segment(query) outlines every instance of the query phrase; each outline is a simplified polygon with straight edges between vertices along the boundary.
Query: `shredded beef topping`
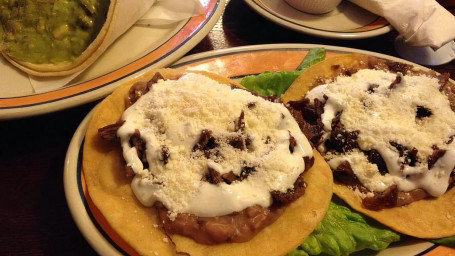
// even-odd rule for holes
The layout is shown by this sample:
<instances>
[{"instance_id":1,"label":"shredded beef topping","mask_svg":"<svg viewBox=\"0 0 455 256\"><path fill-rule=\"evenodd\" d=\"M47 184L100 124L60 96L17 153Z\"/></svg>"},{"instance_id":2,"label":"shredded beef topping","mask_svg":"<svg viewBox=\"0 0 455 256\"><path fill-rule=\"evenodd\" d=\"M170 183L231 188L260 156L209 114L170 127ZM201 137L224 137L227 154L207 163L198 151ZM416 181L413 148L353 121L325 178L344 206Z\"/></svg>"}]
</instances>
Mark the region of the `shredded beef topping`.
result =
<instances>
[{"instance_id":1,"label":"shredded beef topping","mask_svg":"<svg viewBox=\"0 0 455 256\"><path fill-rule=\"evenodd\" d=\"M289 150L292 154L294 152L294 148L297 144L297 143L294 137L290 134L289 143Z\"/></svg>"},{"instance_id":2,"label":"shredded beef topping","mask_svg":"<svg viewBox=\"0 0 455 256\"><path fill-rule=\"evenodd\" d=\"M447 74L446 73L447 77L443 77L447 79L447 80L443 79L443 81L445 81L443 86L441 87L440 88L441 92L445 94L448 97L450 104L452 110L455 111L455 84L452 83L448 81L448 79L450 76ZM441 79L440 82L441 84Z\"/></svg>"},{"instance_id":3,"label":"shredded beef topping","mask_svg":"<svg viewBox=\"0 0 455 256\"><path fill-rule=\"evenodd\" d=\"M402 165L416 166L415 165L418 160L417 157L418 150L415 148L409 149L406 147L396 142L391 141L390 144L391 145L396 148L398 152L400 157L403 157L403 160Z\"/></svg>"},{"instance_id":4,"label":"shredded beef topping","mask_svg":"<svg viewBox=\"0 0 455 256\"><path fill-rule=\"evenodd\" d=\"M129 142L132 147L135 147L139 158L144 165L145 165L144 168L148 168L147 157L145 151L145 143L143 139L141 137L139 130L136 130L134 134L130 136L130 142Z\"/></svg>"},{"instance_id":5,"label":"shredded beef topping","mask_svg":"<svg viewBox=\"0 0 455 256\"><path fill-rule=\"evenodd\" d=\"M255 107L256 105L256 103L254 102L249 102L247 105L248 108L251 109Z\"/></svg>"},{"instance_id":6,"label":"shredded beef topping","mask_svg":"<svg viewBox=\"0 0 455 256\"><path fill-rule=\"evenodd\" d=\"M429 169L433 167L433 166L439 158L440 158L447 152L444 150L442 150L437 147L438 146L432 146L433 150L434 150L431 156L429 156L428 161L428 167Z\"/></svg>"},{"instance_id":7,"label":"shredded beef topping","mask_svg":"<svg viewBox=\"0 0 455 256\"><path fill-rule=\"evenodd\" d=\"M170 153L168 147L166 145L162 145L161 148L161 155L163 163L166 164L168 163L168 160L170 156Z\"/></svg>"},{"instance_id":8,"label":"shredded beef topping","mask_svg":"<svg viewBox=\"0 0 455 256\"><path fill-rule=\"evenodd\" d=\"M243 110L240 114L240 115L238 119L235 123L235 132L244 132L245 127L244 114Z\"/></svg>"},{"instance_id":9,"label":"shredded beef topping","mask_svg":"<svg viewBox=\"0 0 455 256\"><path fill-rule=\"evenodd\" d=\"M417 106L416 114L416 118L421 119L426 117L430 117L432 115L432 111L430 109L423 106Z\"/></svg>"},{"instance_id":10,"label":"shredded beef topping","mask_svg":"<svg viewBox=\"0 0 455 256\"><path fill-rule=\"evenodd\" d=\"M357 141L358 131L349 132L344 129L344 125L340 121L341 112L338 112L332 122L332 132L329 139L325 141L325 146L329 149L333 149L339 152L347 152L353 149L358 147Z\"/></svg>"},{"instance_id":11,"label":"shredded beef topping","mask_svg":"<svg viewBox=\"0 0 455 256\"><path fill-rule=\"evenodd\" d=\"M242 150L245 150L246 148L246 142L244 136L243 136L240 134L239 134L235 136L230 138L228 142L232 147Z\"/></svg>"},{"instance_id":12,"label":"shredded beef topping","mask_svg":"<svg viewBox=\"0 0 455 256\"><path fill-rule=\"evenodd\" d=\"M357 178L353 172L352 168L349 162L347 161L343 161L338 165L336 169L333 170L334 179L344 184L346 184L352 186L356 186L360 184L357 179Z\"/></svg>"},{"instance_id":13,"label":"shredded beef topping","mask_svg":"<svg viewBox=\"0 0 455 256\"><path fill-rule=\"evenodd\" d=\"M388 70L392 71L396 73L400 73L405 74L410 70L412 69L412 66L408 64L402 63L401 62L387 61L386 64L388 68Z\"/></svg>"},{"instance_id":14,"label":"shredded beef topping","mask_svg":"<svg viewBox=\"0 0 455 256\"><path fill-rule=\"evenodd\" d=\"M205 129L201 132L200 138L193 148L193 151L197 151L199 150L203 151L206 158L210 158L211 152L210 150L215 148L217 146L217 142L215 138L212 135L212 131Z\"/></svg>"},{"instance_id":15,"label":"shredded beef topping","mask_svg":"<svg viewBox=\"0 0 455 256\"><path fill-rule=\"evenodd\" d=\"M388 174L387 164L379 151L374 148L368 151L361 150L357 142L359 131L346 131L340 120L342 112L338 112L332 120L331 127L331 132L325 140L322 139L324 126L321 119L327 99L327 95L323 95L324 101L314 98L312 102L307 98L288 102L287 107L298 123L300 128L314 147L324 146L324 152L331 152L348 153L354 150L363 152L369 162L376 165L381 175ZM332 169L335 181L349 186L367 195L363 200L364 207L375 210L405 205L431 196L423 189L415 189L407 192L399 191L396 185L391 186L382 192L372 192L360 183L353 171L348 161L342 161L336 168ZM389 61L385 62L381 61L376 58L370 58L368 63L369 69L379 69L399 73L389 87L390 91L396 88L402 81L402 74L412 73L416 75L423 74L435 75L438 79L441 92L448 96L451 108L455 111L455 85L450 82L448 74L438 75L413 70L411 65ZM412 167L422 163L418 156L419 152L415 147L408 148L395 141L390 141L390 145L395 148L401 158L401 170L406 166ZM431 109L423 105L417 105L415 115L416 121L422 121L434 114ZM438 160L443 157L446 151L434 146L433 152L428 158L428 168L431 169ZM337 65L333 65L332 69L337 76L341 74L346 76L350 76L359 70L344 69ZM372 83L368 88L367 93L374 94L380 85ZM449 178L449 189L455 185L455 167ZM320 81L316 79L314 86L327 83L327 80ZM451 136L446 144L452 143L454 136Z\"/></svg>"},{"instance_id":16,"label":"shredded beef topping","mask_svg":"<svg viewBox=\"0 0 455 256\"><path fill-rule=\"evenodd\" d=\"M368 161L372 163L377 165L379 172L383 175L387 173L388 173L387 167L385 162L381 155L380 154L376 149L373 149L369 151L367 155L368 155Z\"/></svg>"},{"instance_id":17,"label":"shredded beef topping","mask_svg":"<svg viewBox=\"0 0 455 256\"><path fill-rule=\"evenodd\" d=\"M100 137L106 140L110 141L114 141L118 140L117 135L117 131L119 127L123 125L124 121L123 120L119 120L119 121L113 124L110 124L101 128L98 129L98 133Z\"/></svg>"},{"instance_id":18,"label":"shredded beef topping","mask_svg":"<svg viewBox=\"0 0 455 256\"><path fill-rule=\"evenodd\" d=\"M315 160L314 157L304 157L303 160L304 158L305 167L305 171L309 169L313 166Z\"/></svg>"},{"instance_id":19,"label":"shredded beef topping","mask_svg":"<svg viewBox=\"0 0 455 256\"><path fill-rule=\"evenodd\" d=\"M305 193L306 184L303 179L302 175L295 181L293 189L290 189L285 192L276 191L272 191L271 193L274 200L276 202L280 204L287 204L293 202Z\"/></svg>"},{"instance_id":20,"label":"shredded beef topping","mask_svg":"<svg viewBox=\"0 0 455 256\"><path fill-rule=\"evenodd\" d=\"M310 101L304 97L303 99L296 101L291 101L286 105L289 110L299 125L299 126L302 131L306 136L312 145L313 147L317 147L322 142L321 138L322 134L322 130L323 125L321 121L320 115L317 111L310 107ZM322 113L322 111L319 112Z\"/></svg>"},{"instance_id":21,"label":"shredded beef topping","mask_svg":"<svg viewBox=\"0 0 455 256\"><path fill-rule=\"evenodd\" d=\"M209 167L207 173L203 176L202 181L204 181L208 182L212 184L217 184L223 181L221 174L212 168Z\"/></svg>"},{"instance_id":22,"label":"shredded beef topping","mask_svg":"<svg viewBox=\"0 0 455 256\"><path fill-rule=\"evenodd\" d=\"M202 181L204 181L208 182L212 184L218 184L222 182L227 183L225 184L230 184L235 181L241 181L247 178L252 173L256 171L254 167L248 166L245 165L238 176L231 171L227 173L221 174L215 170L209 167L207 173L203 176Z\"/></svg>"},{"instance_id":23,"label":"shredded beef topping","mask_svg":"<svg viewBox=\"0 0 455 256\"><path fill-rule=\"evenodd\" d=\"M398 74L396 77L396 79L390 84L389 89L391 89L391 90L395 88L397 85L401 83L402 77L402 76Z\"/></svg>"},{"instance_id":24,"label":"shredded beef topping","mask_svg":"<svg viewBox=\"0 0 455 256\"><path fill-rule=\"evenodd\" d=\"M163 76L158 72L154 74L154 75L150 80L146 82L140 81L135 83L130 89L127 96L126 101L126 107L128 107L135 103L139 98L150 90L151 86L157 82L158 80L163 79Z\"/></svg>"},{"instance_id":25,"label":"shredded beef topping","mask_svg":"<svg viewBox=\"0 0 455 256\"><path fill-rule=\"evenodd\" d=\"M455 187L455 167L452 171L452 172L449 179L449 189L451 189L454 185Z\"/></svg>"},{"instance_id":26,"label":"shredded beef topping","mask_svg":"<svg viewBox=\"0 0 455 256\"><path fill-rule=\"evenodd\" d=\"M338 73L338 75L350 76L358 71L358 69L354 68L343 68L339 65L334 65L331 67L334 72Z\"/></svg>"}]
</instances>

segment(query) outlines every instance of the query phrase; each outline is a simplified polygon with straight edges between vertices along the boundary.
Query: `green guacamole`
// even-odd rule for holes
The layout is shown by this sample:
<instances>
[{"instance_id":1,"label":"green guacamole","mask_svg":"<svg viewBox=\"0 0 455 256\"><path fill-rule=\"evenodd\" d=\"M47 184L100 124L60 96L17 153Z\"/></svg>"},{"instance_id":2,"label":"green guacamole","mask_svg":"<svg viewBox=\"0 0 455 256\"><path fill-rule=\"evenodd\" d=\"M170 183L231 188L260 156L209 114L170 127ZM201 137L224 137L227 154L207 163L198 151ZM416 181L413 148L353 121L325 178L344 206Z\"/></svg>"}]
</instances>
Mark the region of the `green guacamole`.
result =
<instances>
[{"instance_id":1,"label":"green guacamole","mask_svg":"<svg viewBox=\"0 0 455 256\"><path fill-rule=\"evenodd\" d=\"M0 50L12 57L20 60L37 64L49 63L56 64L66 61L71 61L79 56L90 44L98 34L106 19L109 4L109 0L0 0L0 19L1 23L0 32Z\"/></svg>"}]
</instances>

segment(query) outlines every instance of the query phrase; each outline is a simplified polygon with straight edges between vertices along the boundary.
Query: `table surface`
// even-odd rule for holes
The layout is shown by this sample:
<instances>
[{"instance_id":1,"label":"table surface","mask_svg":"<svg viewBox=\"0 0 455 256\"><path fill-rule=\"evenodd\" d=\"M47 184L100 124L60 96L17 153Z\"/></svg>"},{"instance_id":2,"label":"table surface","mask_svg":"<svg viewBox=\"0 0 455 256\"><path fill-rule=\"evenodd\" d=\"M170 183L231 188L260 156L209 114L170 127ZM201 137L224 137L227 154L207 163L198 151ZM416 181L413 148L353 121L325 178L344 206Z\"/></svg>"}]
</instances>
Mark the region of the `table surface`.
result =
<instances>
[{"instance_id":1,"label":"table surface","mask_svg":"<svg viewBox=\"0 0 455 256\"><path fill-rule=\"evenodd\" d=\"M63 168L66 151L72 136L81 121L97 102L93 102L69 109L45 115L0 122L0 255L92 255L96 254L83 237L73 221L65 199L63 187ZM278 43L303 43L342 46L372 51L394 56L398 56L393 47L393 41L397 35L394 31L373 38L352 40L340 40L320 38L300 33L280 26L267 20L251 9L241 0L229 0L223 15L206 37L186 55L202 52L239 46ZM450 63L433 68L439 72L448 72L455 80L455 60ZM455 8L454 1L445 1L452 4L448 9Z\"/></svg>"}]
</instances>

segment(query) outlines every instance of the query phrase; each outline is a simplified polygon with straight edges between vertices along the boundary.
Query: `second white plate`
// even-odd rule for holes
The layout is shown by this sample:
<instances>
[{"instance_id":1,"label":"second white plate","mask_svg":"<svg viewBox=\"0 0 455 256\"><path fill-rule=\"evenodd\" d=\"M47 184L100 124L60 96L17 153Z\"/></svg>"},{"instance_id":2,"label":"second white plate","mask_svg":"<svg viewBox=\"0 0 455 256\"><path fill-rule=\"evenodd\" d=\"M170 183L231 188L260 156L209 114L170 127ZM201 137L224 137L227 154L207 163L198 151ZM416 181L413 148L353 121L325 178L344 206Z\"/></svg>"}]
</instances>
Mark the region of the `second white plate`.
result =
<instances>
[{"instance_id":1,"label":"second white plate","mask_svg":"<svg viewBox=\"0 0 455 256\"><path fill-rule=\"evenodd\" d=\"M264 17L280 25L300 32L326 38L347 39L356 39L372 37L387 33L392 30L390 24L384 19L347 1L342 1L335 10L325 14L317 15L302 12L292 7L282 0L244 0L250 7Z\"/></svg>"}]
</instances>

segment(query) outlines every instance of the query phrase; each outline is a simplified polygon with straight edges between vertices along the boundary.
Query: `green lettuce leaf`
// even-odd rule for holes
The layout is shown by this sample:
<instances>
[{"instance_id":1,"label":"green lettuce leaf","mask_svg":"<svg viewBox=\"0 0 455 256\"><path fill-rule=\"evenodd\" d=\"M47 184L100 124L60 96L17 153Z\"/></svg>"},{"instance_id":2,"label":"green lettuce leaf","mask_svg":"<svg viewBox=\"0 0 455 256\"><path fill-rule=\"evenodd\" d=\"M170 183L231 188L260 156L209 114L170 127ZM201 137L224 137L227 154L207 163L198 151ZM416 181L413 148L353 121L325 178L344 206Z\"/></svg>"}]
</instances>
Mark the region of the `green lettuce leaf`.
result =
<instances>
[{"instance_id":1,"label":"green lettuce leaf","mask_svg":"<svg viewBox=\"0 0 455 256\"><path fill-rule=\"evenodd\" d=\"M449 237L448 237L437 239L432 240L431 242L444 245L452 247L455 247L455 236L451 236Z\"/></svg>"},{"instance_id":2,"label":"green lettuce leaf","mask_svg":"<svg viewBox=\"0 0 455 256\"><path fill-rule=\"evenodd\" d=\"M243 77L240 83L249 90L254 91L261 95L266 96L275 95L279 98L283 92L284 93L295 79L300 75L303 70L312 65L324 59L325 57L325 48L313 48L308 51L306 56L295 70L271 71L266 71L257 75L251 75Z\"/></svg>"},{"instance_id":3,"label":"green lettuce leaf","mask_svg":"<svg viewBox=\"0 0 455 256\"><path fill-rule=\"evenodd\" d=\"M320 48L316 47L317 48L311 48L306 55L303 60L296 69L297 70L304 70L312 65L325 59L325 54L326 52L324 48Z\"/></svg>"},{"instance_id":4,"label":"green lettuce leaf","mask_svg":"<svg viewBox=\"0 0 455 256\"><path fill-rule=\"evenodd\" d=\"M303 242L300 246L288 254L288 256L313 255L348 255L354 252L365 249L369 249L377 251L382 250L388 247L390 243L400 240L400 235L386 228L365 216L353 211L342 203L332 199L325 216L315 229Z\"/></svg>"},{"instance_id":5,"label":"green lettuce leaf","mask_svg":"<svg viewBox=\"0 0 455 256\"><path fill-rule=\"evenodd\" d=\"M285 92L292 82L300 75L302 71L266 71L257 75L251 75L243 77L240 83L241 84L248 89L256 92L264 96L276 95L278 97Z\"/></svg>"}]
</instances>

